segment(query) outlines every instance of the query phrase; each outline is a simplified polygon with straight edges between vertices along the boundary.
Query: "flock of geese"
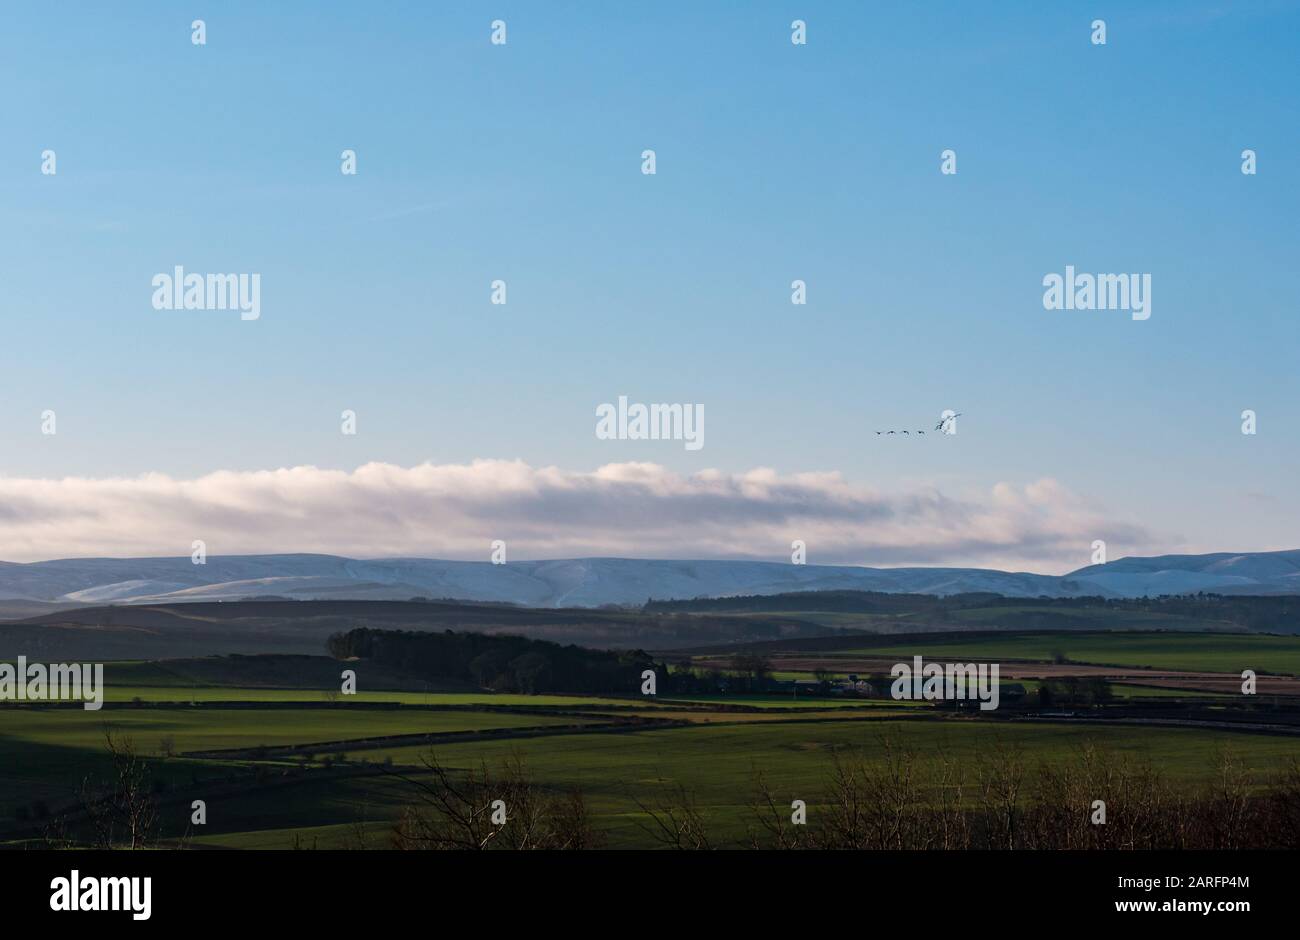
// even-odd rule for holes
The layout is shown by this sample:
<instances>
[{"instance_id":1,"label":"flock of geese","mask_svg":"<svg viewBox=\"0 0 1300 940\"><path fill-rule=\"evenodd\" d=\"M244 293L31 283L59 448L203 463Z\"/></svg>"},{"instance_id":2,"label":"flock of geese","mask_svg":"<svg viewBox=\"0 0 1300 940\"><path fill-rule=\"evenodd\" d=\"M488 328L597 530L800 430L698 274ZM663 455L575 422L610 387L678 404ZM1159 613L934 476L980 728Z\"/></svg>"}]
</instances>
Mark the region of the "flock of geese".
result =
<instances>
[{"instance_id":1,"label":"flock of geese","mask_svg":"<svg viewBox=\"0 0 1300 940\"><path fill-rule=\"evenodd\" d=\"M943 418L940 421L933 430L936 431L944 431L949 423L957 417L964 413L957 413ZM906 430L899 431L893 430L884 431L876 430L875 435L893 435L897 434L908 435L912 433ZM923 430L918 430L913 433L922 437L927 433Z\"/></svg>"}]
</instances>

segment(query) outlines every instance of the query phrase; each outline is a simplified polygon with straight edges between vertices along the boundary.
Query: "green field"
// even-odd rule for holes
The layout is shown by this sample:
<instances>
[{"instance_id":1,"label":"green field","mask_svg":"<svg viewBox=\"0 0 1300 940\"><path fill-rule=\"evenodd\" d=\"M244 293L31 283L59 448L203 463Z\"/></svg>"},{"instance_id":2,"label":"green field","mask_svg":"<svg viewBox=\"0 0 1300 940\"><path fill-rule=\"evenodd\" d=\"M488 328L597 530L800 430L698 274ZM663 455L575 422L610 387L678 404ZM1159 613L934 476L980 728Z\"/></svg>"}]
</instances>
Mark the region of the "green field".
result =
<instances>
[{"instance_id":1,"label":"green field","mask_svg":"<svg viewBox=\"0 0 1300 940\"><path fill-rule=\"evenodd\" d=\"M111 764L103 740L105 726L130 739L148 760L168 839L190 838L195 845L257 848L383 846L402 806L415 802L415 792L399 775L419 776L431 746L441 762L456 772L521 754L535 783L551 794L581 787L596 824L614 848L650 844L638 822L667 786L680 784L693 794L718 841L734 844L745 833L756 770L762 770L781 800L805 799L814 813L825 793L833 754L879 754L883 737L915 751L922 760L947 753L969 772L1000 747L1017 749L1028 772L1068 759L1090 740L1152 765L1173 782L1191 784L1212 779L1216 754L1229 745L1263 783L1300 750L1300 736L1277 724L1251 731L1147 724L1089 723L945 712L926 703L770 694L615 696L494 694L486 691L368 691L337 697L323 685L273 684L275 668L259 662L253 687L221 684L237 660L184 664L108 663L109 699L103 711L0 705L0 845L39 843L42 814L72 807L82 779L105 779ZM1070 633L1066 634L922 638L835 650L841 656L1051 660L1058 652L1075 661L1209 671L1251 667L1263 672L1300 672L1300 639L1255 635ZM1139 722L1147 709L1199 708L1202 721L1228 715L1211 695L1117 683L1112 687L1118 706ZM337 664L306 658L292 664L302 680L335 674ZM208 826L186 834L190 801L198 795L210 805ZM1286 720L1285 712L1263 710L1249 720L1262 725ZM441 735L432 745L419 737L377 741L395 735Z\"/></svg>"},{"instance_id":2,"label":"green field","mask_svg":"<svg viewBox=\"0 0 1300 940\"><path fill-rule=\"evenodd\" d=\"M842 696L830 697L763 695L735 694L695 694L675 696L658 696L658 702L665 705L674 703L691 704L728 705L787 710L890 707L895 708L925 703L897 702L891 700L848 698Z\"/></svg>"},{"instance_id":3,"label":"green field","mask_svg":"<svg viewBox=\"0 0 1300 940\"><path fill-rule=\"evenodd\" d=\"M74 748L98 747L102 742L105 723L116 732L130 736L145 753L157 753L161 740L170 737L178 754L190 751L303 744L392 735L467 731L573 723L570 717L489 711L406 709L352 709L342 706L304 710L288 708L263 709L107 708L96 713L74 708L44 709L8 709L1 711L0 746L6 750L30 741Z\"/></svg>"},{"instance_id":4,"label":"green field","mask_svg":"<svg viewBox=\"0 0 1300 940\"><path fill-rule=\"evenodd\" d=\"M914 655L962 658L972 661L1030 660L1051 662L1059 652L1071 662L1176 670L1238 673L1247 667L1261 673L1300 675L1300 637L1241 634L1180 633L1176 634L1130 634L1119 632L988 636L964 638L924 638L877 645L866 644L835 652L842 656L904 657Z\"/></svg>"},{"instance_id":5,"label":"green field","mask_svg":"<svg viewBox=\"0 0 1300 940\"><path fill-rule=\"evenodd\" d=\"M33 800L68 799L87 772L105 772L108 762L104 747L105 728L130 739L139 753L151 757L164 777L188 779L193 770L185 752L319 743L390 735L488 731L511 728L536 728L575 723L572 717L482 711L384 710L348 710L346 706L308 710L243 708L239 709L109 708L94 712L71 708L47 709L0 708L0 786L0 824L12 818L13 809ZM196 761L203 768L221 767L223 763L209 758ZM176 758L158 759L168 743ZM596 724L605 719L595 716L577 721ZM231 759L234 766L246 766L247 758Z\"/></svg>"},{"instance_id":6,"label":"green field","mask_svg":"<svg viewBox=\"0 0 1300 940\"><path fill-rule=\"evenodd\" d=\"M316 689L238 688L214 686L196 687L165 686L159 687L109 685L104 699L111 703L130 703L138 699L145 703L294 702L321 704L332 700L335 704L362 703L391 703L421 706L474 706L585 707L595 705L607 707L623 705L641 707L654 704L654 699L577 696L505 694L488 692L458 693L395 691L360 691L352 695L342 696L336 690Z\"/></svg>"},{"instance_id":7,"label":"green field","mask_svg":"<svg viewBox=\"0 0 1300 940\"><path fill-rule=\"evenodd\" d=\"M1099 741L1137 760L1148 760L1172 778L1187 782L1212 779L1214 753L1230 741L1262 776L1280 767L1287 758L1300 755L1300 742L1290 739L1184 729L1100 728L1049 724L1001 726L971 722L932 721L855 723L850 721L798 724L768 722L629 733L612 736L589 735L440 746L435 751L441 763L452 768L468 768L486 759L491 765L516 752L523 755L535 780L557 789L582 788L614 846L643 844L636 799L658 792L663 782L680 782L689 788L722 837L738 839L744 832L755 769L760 767L785 799L806 799L812 806L824 792L833 751L856 748L879 749L882 734L930 755L943 751L969 764L998 745L1022 748L1028 768L1069 758L1084 741ZM402 793L385 784L369 792L360 783L350 798L355 806L368 800L374 812ZM429 749L416 747L368 753L368 757L392 758L396 764L418 766ZM236 833L230 842L216 844L240 845L245 836Z\"/></svg>"},{"instance_id":8,"label":"green field","mask_svg":"<svg viewBox=\"0 0 1300 940\"><path fill-rule=\"evenodd\" d=\"M679 782L691 790L723 839L738 839L745 825L754 769L761 768L781 793L815 803L824 788L832 752L876 748L886 734L926 755L946 752L969 764L999 744L1022 748L1027 767L1061 760L1088 739L1151 762L1174 780L1208 780L1215 751L1230 741L1258 774L1267 774L1300 751L1298 739L1195 729L980 722L960 719L895 720L870 707L859 712L799 710L739 713L703 711L709 725L612 733L563 733L541 738L481 739L439 743L434 751L447 767L464 768L522 753L534 780L549 789L583 788L598 825L614 846L644 844L636 800L653 797L663 781ZM344 705L326 709L108 708L97 714L72 709L7 711L0 747L9 759L0 773L0 809L8 821L18 805L39 797L53 805L68 799L82 774L107 769L100 745L103 722L134 738L142 751L155 756L163 736L174 736L178 751L325 741L393 734L542 727L574 718L505 712L351 709ZM401 805L415 799L405 784L386 775L382 762L418 769L430 746L422 744L338 751L332 770L322 765L319 755L307 771L277 760L153 759L154 772L176 796L172 820L183 819L189 788L218 782L232 789L211 800L212 813L197 841L207 845L289 847L296 832L301 842L326 847L356 843L359 823L379 841ZM667 704L647 713L673 715Z\"/></svg>"},{"instance_id":9,"label":"green field","mask_svg":"<svg viewBox=\"0 0 1300 940\"><path fill-rule=\"evenodd\" d=\"M945 608L943 624L930 624L924 611L893 611L885 613L796 610L765 611L734 615L761 621L777 615L836 629L896 634L904 630L942 630L968 626L974 629L993 629L1020 623L1020 629L1029 628L1024 621L1041 617L1044 629L1057 630L1099 628L1111 630L1231 631L1235 626L1227 621L1174 614L1157 610L1147 611L1125 609L1121 613L1104 607L1061 607L1025 605L1006 606L992 605L967 608Z\"/></svg>"}]
</instances>

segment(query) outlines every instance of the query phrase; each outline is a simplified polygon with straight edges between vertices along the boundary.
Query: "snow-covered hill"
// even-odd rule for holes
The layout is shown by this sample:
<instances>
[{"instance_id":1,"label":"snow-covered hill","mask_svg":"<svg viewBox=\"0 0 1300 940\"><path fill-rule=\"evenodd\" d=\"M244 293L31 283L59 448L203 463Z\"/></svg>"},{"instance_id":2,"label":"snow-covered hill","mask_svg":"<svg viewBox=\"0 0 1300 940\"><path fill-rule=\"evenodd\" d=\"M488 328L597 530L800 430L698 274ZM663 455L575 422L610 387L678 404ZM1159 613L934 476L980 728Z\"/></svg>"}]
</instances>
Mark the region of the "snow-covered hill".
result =
<instances>
[{"instance_id":1,"label":"snow-covered hill","mask_svg":"<svg viewBox=\"0 0 1300 940\"><path fill-rule=\"evenodd\" d=\"M1193 593L1200 591L1228 594L1300 594L1300 550L1262 553L1224 553L1123 558L1105 565L1095 565L1070 573L1069 579L1096 586L1120 596L1152 596L1162 594Z\"/></svg>"},{"instance_id":2,"label":"snow-covered hill","mask_svg":"<svg viewBox=\"0 0 1300 940\"><path fill-rule=\"evenodd\" d=\"M189 558L68 559L26 564L0 563L0 598L101 604L240 599L271 595L304 599L408 599L415 596L509 602L532 606L598 606L604 604L638 604L649 598L668 599L842 589L939 594L991 592L1012 596L1064 596L1097 595L1123 597L1204 591L1255 594L1300 593L1300 550L1281 552L1124 558L1105 565L1090 566L1061 577L968 568L875 568L740 561L690 561L601 558L513 562L507 565L414 558L367 560L309 554L210 557L205 565L193 565Z\"/></svg>"}]
</instances>

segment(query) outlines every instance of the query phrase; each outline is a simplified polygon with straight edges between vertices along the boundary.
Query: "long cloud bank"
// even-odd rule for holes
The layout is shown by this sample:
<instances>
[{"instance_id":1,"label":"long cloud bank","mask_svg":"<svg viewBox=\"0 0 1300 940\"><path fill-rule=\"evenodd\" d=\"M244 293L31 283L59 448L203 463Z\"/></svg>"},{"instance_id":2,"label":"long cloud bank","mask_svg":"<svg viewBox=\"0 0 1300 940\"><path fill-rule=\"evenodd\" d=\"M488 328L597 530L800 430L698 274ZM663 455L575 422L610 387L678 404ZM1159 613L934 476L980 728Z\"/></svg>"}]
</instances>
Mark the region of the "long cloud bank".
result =
<instances>
[{"instance_id":1,"label":"long cloud bank","mask_svg":"<svg viewBox=\"0 0 1300 940\"><path fill-rule=\"evenodd\" d=\"M711 470L684 476L650 463L619 463L580 473L514 461L482 460L468 464L403 467L373 462L350 472L306 466L254 472L217 472L186 481L155 473L133 478L0 479L0 558L12 561L98 556L188 555L193 540L203 539L210 555L316 552L362 557L411 556L487 560L492 539L504 539L511 559L595 556L788 559L793 539L806 542L809 564L958 565L1059 573L1088 564L1092 540L1107 539L1113 558L1154 547L1141 528L1116 524L1056 481L1045 479L1023 485L1000 484L978 493L945 493L931 487L890 493L846 481L839 473L778 474L765 468L735 475Z\"/></svg>"}]
</instances>

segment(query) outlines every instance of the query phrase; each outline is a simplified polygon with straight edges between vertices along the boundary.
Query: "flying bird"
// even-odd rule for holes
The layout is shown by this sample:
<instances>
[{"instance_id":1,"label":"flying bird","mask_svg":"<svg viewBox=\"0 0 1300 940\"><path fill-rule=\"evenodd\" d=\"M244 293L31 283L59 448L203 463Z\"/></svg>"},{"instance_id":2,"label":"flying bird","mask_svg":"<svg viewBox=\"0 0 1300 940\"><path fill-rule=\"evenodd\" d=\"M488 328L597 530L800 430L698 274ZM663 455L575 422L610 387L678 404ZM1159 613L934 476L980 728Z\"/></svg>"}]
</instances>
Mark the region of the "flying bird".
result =
<instances>
[{"instance_id":1,"label":"flying bird","mask_svg":"<svg viewBox=\"0 0 1300 940\"><path fill-rule=\"evenodd\" d=\"M938 424L936 425L934 430L941 431L945 429L945 426L957 417L962 415L964 413L955 413L955 414L942 418Z\"/></svg>"},{"instance_id":2,"label":"flying bird","mask_svg":"<svg viewBox=\"0 0 1300 940\"><path fill-rule=\"evenodd\" d=\"M877 430L874 432L877 436L884 435L893 435L900 434L909 436L914 433L919 436L924 436L927 432L921 428L913 432L906 430L886 430L888 431ZM951 421L963 413L956 413L943 418L939 421L934 430L939 431L945 430Z\"/></svg>"}]
</instances>

